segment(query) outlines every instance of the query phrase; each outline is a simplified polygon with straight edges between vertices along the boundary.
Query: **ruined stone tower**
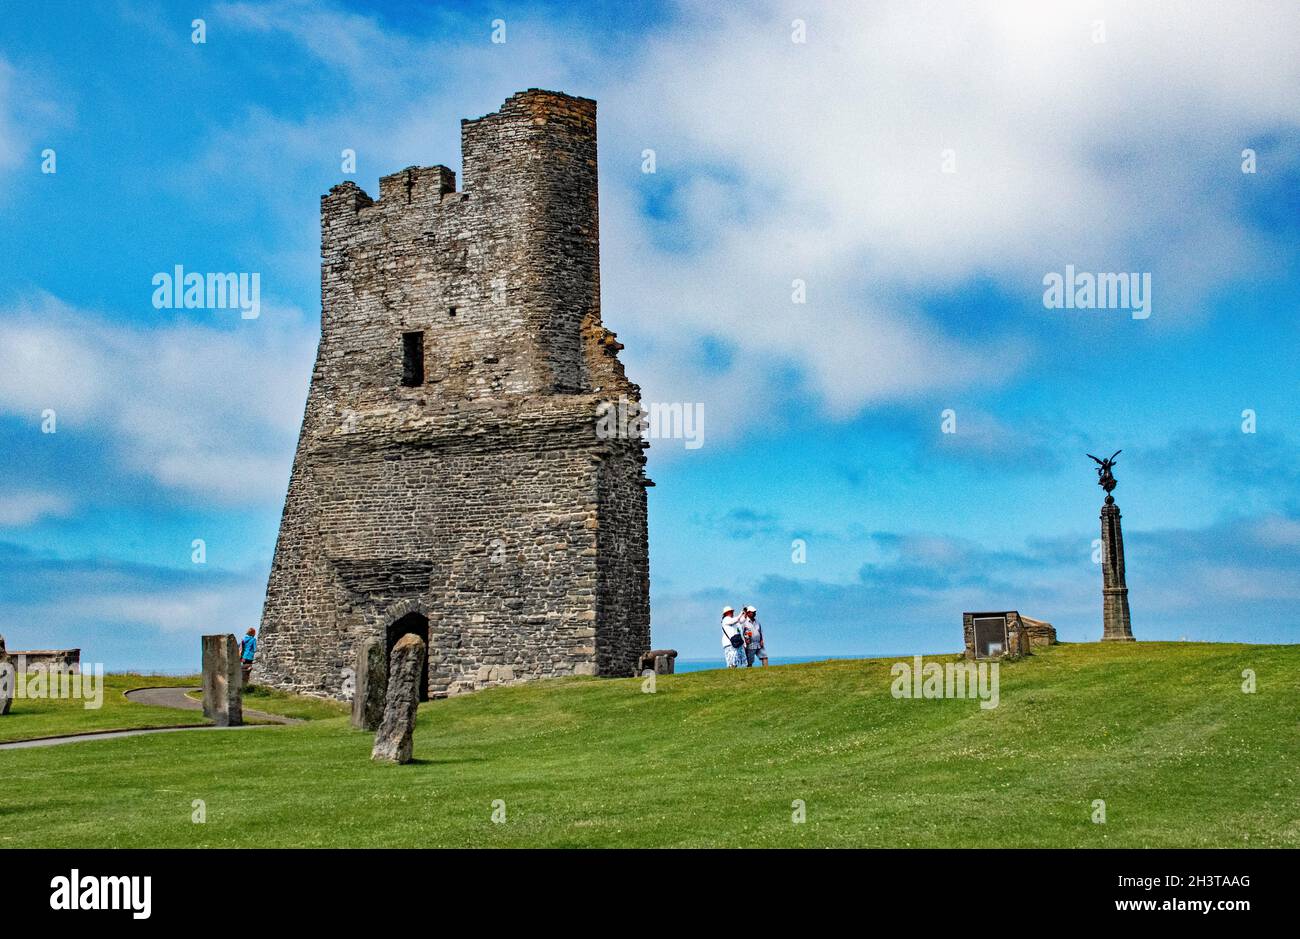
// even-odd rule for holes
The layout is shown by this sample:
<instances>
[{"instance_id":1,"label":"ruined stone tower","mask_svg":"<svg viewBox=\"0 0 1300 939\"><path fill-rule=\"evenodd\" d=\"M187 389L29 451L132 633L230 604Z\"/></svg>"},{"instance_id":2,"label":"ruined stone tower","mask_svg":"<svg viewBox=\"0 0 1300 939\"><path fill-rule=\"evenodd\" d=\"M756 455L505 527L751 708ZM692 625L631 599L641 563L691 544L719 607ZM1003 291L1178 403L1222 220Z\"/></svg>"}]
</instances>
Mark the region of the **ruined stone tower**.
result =
<instances>
[{"instance_id":1,"label":"ruined stone tower","mask_svg":"<svg viewBox=\"0 0 1300 939\"><path fill-rule=\"evenodd\" d=\"M495 113L462 123L463 188L446 166L411 167L381 179L378 201L347 181L322 198L322 308L321 337L268 586L253 681L300 692L342 696L355 645L372 636L392 647L403 634L418 633L428 641L428 691L452 693L502 681L575 674L630 675L649 644L648 559L644 445L638 436L597 435L599 403L641 397L616 358L621 346L600 322L596 102L534 89L514 95Z\"/></svg>"}]
</instances>

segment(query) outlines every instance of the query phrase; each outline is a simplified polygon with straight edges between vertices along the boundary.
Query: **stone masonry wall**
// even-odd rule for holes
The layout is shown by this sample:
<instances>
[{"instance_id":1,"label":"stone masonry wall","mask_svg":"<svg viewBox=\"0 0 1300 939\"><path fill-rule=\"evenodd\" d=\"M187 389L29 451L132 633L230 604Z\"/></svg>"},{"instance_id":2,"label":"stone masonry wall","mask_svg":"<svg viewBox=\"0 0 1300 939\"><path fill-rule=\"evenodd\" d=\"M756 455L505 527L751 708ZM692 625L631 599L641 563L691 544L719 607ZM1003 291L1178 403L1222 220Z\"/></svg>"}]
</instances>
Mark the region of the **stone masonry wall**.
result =
<instances>
[{"instance_id":1,"label":"stone masonry wall","mask_svg":"<svg viewBox=\"0 0 1300 939\"><path fill-rule=\"evenodd\" d=\"M618 362L619 343L600 321L595 101L535 90L514 95L495 114L462 123L463 192L446 167L412 167L381 179L378 201L347 181L322 198L322 333L267 591L254 681L304 693L342 696L344 672L362 638L390 639L389 626L410 613L428 619L430 693L457 692L494 682L573 674L630 675L649 644L648 557L643 443L638 439L598 439L595 418L600 401L641 396ZM403 333L423 333L424 381L403 385Z\"/></svg>"}]
</instances>

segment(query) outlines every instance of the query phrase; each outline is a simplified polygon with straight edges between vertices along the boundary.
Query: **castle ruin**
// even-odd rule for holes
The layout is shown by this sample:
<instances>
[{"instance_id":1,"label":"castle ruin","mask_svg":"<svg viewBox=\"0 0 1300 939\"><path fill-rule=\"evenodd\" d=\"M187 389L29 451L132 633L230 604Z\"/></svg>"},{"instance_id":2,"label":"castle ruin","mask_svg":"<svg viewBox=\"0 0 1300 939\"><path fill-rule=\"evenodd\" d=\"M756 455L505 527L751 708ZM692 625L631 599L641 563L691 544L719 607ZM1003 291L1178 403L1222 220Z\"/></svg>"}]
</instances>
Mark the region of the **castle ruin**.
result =
<instances>
[{"instance_id":1,"label":"castle ruin","mask_svg":"<svg viewBox=\"0 0 1300 939\"><path fill-rule=\"evenodd\" d=\"M301 693L344 697L355 648L368 637L392 645L413 632L428 643L425 694L455 693L501 682L564 675L631 675L650 642L645 460L640 436L597 434L601 402L641 398L616 356L621 346L600 319L596 102L534 89L514 95L495 113L462 123L462 189L445 166L411 167L381 179L378 200L346 181L322 197L321 336L268 585L253 682Z\"/></svg>"}]
</instances>

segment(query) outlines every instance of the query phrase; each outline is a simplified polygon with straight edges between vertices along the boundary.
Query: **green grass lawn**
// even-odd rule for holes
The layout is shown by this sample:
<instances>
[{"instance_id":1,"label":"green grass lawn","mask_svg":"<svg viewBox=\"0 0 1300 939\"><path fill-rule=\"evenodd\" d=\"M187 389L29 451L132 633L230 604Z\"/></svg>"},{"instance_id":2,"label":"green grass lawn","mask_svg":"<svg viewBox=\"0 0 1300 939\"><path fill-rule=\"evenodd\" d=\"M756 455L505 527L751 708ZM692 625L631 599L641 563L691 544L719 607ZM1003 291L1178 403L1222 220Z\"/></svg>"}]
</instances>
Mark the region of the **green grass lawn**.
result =
<instances>
[{"instance_id":1,"label":"green grass lawn","mask_svg":"<svg viewBox=\"0 0 1300 939\"><path fill-rule=\"evenodd\" d=\"M315 720L336 717L350 713L349 705L340 702L290 694L262 686L250 685L245 688L242 699L244 708L258 710L300 720ZM189 696L201 701L201 691L190 692Z\"/></svg>"},{"instance_id":2,"label":"green grass lawn","mask_svg":"<svg viewBox=\"0 0 1300 939\"><path fill-rule=\"evenodd\" d=\"M1278 846L1300 846L1300 646L1142 643L1058 646L1001 668L1001 704L990 711L969 700L898 700L889 695L891 660L847 661L660 677L654 694L642 693L640 680L571 679L500 689L422 705L411 766L370 763L371 735L350 730L345 717L245 730L169 734L0 753L0 846L74 846ZM1256 672L1258 692L1242 693L1242 669ZM1106 800L1106 824L1090 821L1097 798ZM791 823L793 801L806 805L806 823ZM205 803L206 823L193 823L194 799ZM504 801L506 822L491 821L495 800Z\"/></svg>"},{"instance_id":3,"label":"green grass lawn","mask_svg":"<svg viewBox=\"0 0 1300 939\"><path fill-rule=\"evenodd\" d=\"M202 684L199 676L165 676L130 674L110 674L103 677L102 706L87 709L82 698L24 698L14 702L10 713L0 718L0 743L98 731L172 727L207 723L201 713L134 703L125 698L124 692L142 687L181 687ZM290 695L269 689L255 687L244 695L245 707L290 717L307 720L336 717L347 712L346 706L335 702Z\"/></svg>"},{"instance_id":4,"label":"green grass lawn","mask_svg":"<svg viewBox=\"0 0 1300 939\"><path fill-rule=\"evenodd\" d=\"M13 702L10 713L0 718L0 743L52 736L109 730L168 727L205 722L202 715L173 709L147 706L132 703L123 696L126 690L145 687L171 687L198 683L197 677L158 676L133 674L112 674L103 676L102 707L88 709L84 707L85 701L77 698L24 698Z\"/></svg>"}]
</instances>

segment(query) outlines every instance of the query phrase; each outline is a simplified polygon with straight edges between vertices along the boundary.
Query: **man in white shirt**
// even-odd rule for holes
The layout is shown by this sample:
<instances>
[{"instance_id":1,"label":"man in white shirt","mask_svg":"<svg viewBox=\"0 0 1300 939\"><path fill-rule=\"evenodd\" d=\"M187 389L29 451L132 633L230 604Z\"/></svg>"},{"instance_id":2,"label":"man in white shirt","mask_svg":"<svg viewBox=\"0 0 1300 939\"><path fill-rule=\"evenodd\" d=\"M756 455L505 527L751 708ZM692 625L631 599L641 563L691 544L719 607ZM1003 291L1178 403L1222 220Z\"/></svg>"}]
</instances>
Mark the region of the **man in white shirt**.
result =
<instances>
[{"instance_id":1,"label":"man in white shirt","mask_svg":"<svg viewBox=\"0 0 1300 939\"><path fill-rule=\"evenodd\" d=\"M724 661L727 668L738 668L745 662L745 653L744 638L741 628L741 619L735 615L734 607L726 606L722 612L721 628L722 634L721 642L724 655ZM739 642L734 641L739 638Z\"/></svg>"},{"instance_id":2,"label":"man in white shirt","mask_svg":"<svg viewBox=\"0 0 1300 939\"><path fill-rule=\"evenodd\" d=\"M757 658L764 668L768 663L768 656L765 645L765 640L761 625L756 618L756 608L752 606L746 606L742 612L741 619L741 628L746 640L745 651L747 666L751 668Z\"/></svg>"}]
</instances>

